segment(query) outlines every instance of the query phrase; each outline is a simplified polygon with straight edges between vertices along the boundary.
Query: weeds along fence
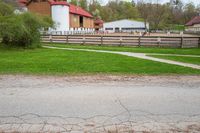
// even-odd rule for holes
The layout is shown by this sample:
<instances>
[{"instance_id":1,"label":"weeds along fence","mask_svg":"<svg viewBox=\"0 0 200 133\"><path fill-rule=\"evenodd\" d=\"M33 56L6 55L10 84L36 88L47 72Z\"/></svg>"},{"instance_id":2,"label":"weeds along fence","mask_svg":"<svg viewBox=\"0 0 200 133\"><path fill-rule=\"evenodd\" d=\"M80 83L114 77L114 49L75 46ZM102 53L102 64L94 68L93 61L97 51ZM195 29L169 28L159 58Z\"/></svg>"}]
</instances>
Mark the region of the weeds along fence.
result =
<instances>
[{"instance_id":1,"label":"weeds along fence","mask_svg":"<svg viewBox=\"0 0 200 133\"><path fill-rule=\"evenodd\" d=\"M129 46L140 47L144 46L151 47L165 47L184 48L200 48L200 37L186 37L180 36L182 37L170 36L123 36L105 35L43 35L42 38L42 42L51 43L60 43L73 44L92 45L103 45L122 46Z\"/></svg>"}]
</instances>

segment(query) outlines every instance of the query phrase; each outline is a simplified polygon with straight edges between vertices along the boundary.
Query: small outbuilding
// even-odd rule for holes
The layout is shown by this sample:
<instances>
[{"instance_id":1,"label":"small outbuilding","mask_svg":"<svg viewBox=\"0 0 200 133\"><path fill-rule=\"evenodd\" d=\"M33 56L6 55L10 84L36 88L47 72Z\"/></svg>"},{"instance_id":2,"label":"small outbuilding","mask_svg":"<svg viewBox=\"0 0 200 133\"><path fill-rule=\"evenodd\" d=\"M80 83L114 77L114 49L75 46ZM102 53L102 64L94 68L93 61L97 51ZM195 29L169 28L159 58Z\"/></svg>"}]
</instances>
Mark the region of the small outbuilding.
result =
<instances>
[{"instance_id":1,"label":"small outbuilding","mask_svg":"<svg viewBox=\"0 0 200 133\"><path fill-rule=\"evenodd\" d=\"M103 28L103 25L104 21L99 18L96 18L94 22L95 30L96 31L98 31Z\"/></svg>"},{"instance_id":2,"label":"small outbuilding","mask_svg":"<svg viewBox=\"0 0 200 133\"><path fill-rule=\"evenodd\" d=\"M193 32L200 32L200 16L197 16L192 19L187 23L186 24L186 31Z\"/></svg>"},{"instance_id":3,"label":"small outbuilding","mask_svg":"<svg viewBox=\"0 0 200 133\"><path fill-rule=\"evenodd\" d=\"M145 27L145 24L146 23L139 21L125 19L121 20L119 20L110 22L104 23L103 28L103 30L109 32L109 33L120 32L134 32L138 31L139 32L143 32L149 30L149 24L148 22Z\"/></svg>"}]
</instances>

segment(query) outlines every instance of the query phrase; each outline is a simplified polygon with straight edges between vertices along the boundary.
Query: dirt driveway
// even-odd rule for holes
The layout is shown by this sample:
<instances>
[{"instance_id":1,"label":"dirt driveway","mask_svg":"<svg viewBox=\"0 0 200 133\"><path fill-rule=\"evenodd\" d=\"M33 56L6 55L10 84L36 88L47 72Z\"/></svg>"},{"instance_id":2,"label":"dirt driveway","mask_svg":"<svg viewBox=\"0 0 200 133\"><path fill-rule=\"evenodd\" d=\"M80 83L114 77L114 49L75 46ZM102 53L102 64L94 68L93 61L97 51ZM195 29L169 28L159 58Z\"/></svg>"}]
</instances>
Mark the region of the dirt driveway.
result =
<instances>
[{"instance_id":1,"label":"dirt driveway","mask_svg":"<svg viewBox=\"0 0 200 133\"><path fill-rule=\"evenodd\" d=\"M97 133L108 132L131 132L136 131L177 132L181 132L185 131L192 132L200 132L200 76L111 76L107 75L87 76L68 76L64 77L44 76L2 75L0 78L0 130L10 132L14 131L27 132L74 132L78 133L85 132Z\"/></svg>"}]
</instances>

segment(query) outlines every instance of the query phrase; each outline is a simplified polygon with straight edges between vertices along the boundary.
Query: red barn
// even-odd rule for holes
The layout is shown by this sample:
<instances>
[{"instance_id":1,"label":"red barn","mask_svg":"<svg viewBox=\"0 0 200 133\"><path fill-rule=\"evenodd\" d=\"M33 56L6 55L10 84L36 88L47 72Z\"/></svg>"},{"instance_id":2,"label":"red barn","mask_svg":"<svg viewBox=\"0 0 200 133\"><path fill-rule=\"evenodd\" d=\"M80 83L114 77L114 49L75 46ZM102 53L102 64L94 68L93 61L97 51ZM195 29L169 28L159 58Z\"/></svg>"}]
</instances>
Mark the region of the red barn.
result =
<instances>
[{"instance_id":1,"label":"red barn","mask_svg":"<svg viewBox=\"0 0 200 133\"><path fill-rule=\"evenodd\" d=\"M66 1L60 0L19 0L19 2L22 7L26 7L28 11L35 13L41 14L42 15L53 16L52 13L53 13L52 9L52 5L67 5L69 8L69 30L74 31L78 31L82 30L87 31L93 31L95 27L94 26L94 20L92 15L87 11L78 6L76 6L72 4L67 3ZM58 13L57 15L59 15ZM59 21L61 21L60 19Z\"/></svg>"}]
</instances>

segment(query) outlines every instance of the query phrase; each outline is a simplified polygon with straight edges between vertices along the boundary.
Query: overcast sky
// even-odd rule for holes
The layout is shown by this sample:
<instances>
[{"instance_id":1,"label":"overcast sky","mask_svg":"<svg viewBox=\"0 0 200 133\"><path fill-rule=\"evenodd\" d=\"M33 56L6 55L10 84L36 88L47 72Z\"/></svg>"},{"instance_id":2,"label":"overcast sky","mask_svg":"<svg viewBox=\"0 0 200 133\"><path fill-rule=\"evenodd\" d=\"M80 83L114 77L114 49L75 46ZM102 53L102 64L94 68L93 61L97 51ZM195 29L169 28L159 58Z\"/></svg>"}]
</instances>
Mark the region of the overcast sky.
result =
<instances>
[{"instance_id":1,"label":"overcast sky","mask_svg":"<svg viewBox=\"0 0 200 133\"><path fill-rule=\"evenodd\" d=\"M198 4L200 4L200 0L181 0L185 3L189 2L193 2L197 5ZM99 0L101 3L105 4L110 0ZM169 2L171 0L157 0L160 1L162 3ZM123 0L126 1L132 1L130 0ZM138 0L133 0L136 2ZM154 1L158 1L156 0L151 0ZM148 1L150 0L146 0Z\"/></svg>"}]
</instances>

